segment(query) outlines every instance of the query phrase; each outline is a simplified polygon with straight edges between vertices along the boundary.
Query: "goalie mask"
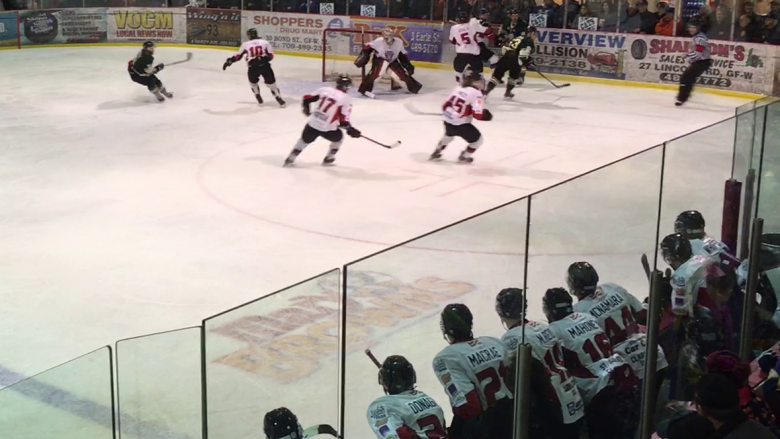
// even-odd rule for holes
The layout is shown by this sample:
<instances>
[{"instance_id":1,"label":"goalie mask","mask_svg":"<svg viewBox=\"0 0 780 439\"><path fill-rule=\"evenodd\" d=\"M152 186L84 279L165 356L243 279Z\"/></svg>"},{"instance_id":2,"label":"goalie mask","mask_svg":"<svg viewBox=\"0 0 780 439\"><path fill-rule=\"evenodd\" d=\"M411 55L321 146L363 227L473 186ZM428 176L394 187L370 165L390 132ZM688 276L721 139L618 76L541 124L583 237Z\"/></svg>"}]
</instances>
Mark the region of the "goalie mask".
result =
<instances>
[{"instance_id":1,"label":"goalie mask","mask_svg":"<svg viewBox=\"0 0 780 439\"><path fill-rule=\"evenodd\" d=\"M391 45L394 41L394 32L393 30L389 28L385 28L382 32L382 36L385 42L389 45Z\"/></svg>"}]
</instances>

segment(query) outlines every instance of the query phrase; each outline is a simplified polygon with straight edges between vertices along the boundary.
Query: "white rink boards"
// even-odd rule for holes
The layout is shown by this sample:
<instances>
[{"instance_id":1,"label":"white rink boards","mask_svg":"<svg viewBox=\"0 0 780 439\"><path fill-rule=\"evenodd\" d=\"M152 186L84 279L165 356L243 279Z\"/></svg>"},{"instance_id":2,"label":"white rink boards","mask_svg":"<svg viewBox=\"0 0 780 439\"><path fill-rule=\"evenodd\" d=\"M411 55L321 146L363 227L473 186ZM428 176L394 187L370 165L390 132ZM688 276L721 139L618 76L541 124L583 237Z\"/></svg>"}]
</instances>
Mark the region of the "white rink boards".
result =
<instances>
[{"instance_id":1,"label":"white rink boards","mask_svg":"<svg viewBox=\"0 0 780 439\"><path fill-rule=\"evenodd\" d=\"M367 136L386 142L402 140L401 148L390 150L347 137L333 168L319 167L328 145L320 140L302 153L292 170L280 167L306 122L300 111L301 95L320 87L320 60L279 56L272 62L288 107L279 110L266 87L261 88L267 104L258 108L250 91L243 62L221 71L227 51L195 49L192 62L164 69L159 77L177 97L161 105L142 87L131 82L124 68L139 48L132 47L42 49L0 52L0 207L0 316L2 369L28 376L121 338L195 325L203 318L418 235L539 190L609 162L731 116L744 100L697 93L689 106L674 108L674 92L576 83L558 91L536 78L517 90L514 102L501 101L499 89L488 103L495 121L479 124L486 141L469 167L454 163L463 141L454 141L441 164L426 161L442 132L438 117L413 115L406 106L435 113L451 89L451 72L417 69L424 90L417 97L380 90L378 100L354 99L353 124ZM380 356L406 354L417 368L419 387L445 405L447 400L429 369L434 353L445 346L438 329L438 311L446 302L463 302L473 308L476 334L501 335L501 328L492 306L499 289L521 281L526 204L517 204L350 267L356 293L350 314L347 372L347 436L370 438L364 417L369 400L381 394L373 364L360 352L370 346ZM546 288L563 285L563 270L572 261L586 259L598 267L603 280L620 283L643 297L645 284L637 259L655 245L649 231L657 208L658 150L535 199L529 268L530 308L541 318L540 298ZM247 341L230 332L245 314L216 322L210 361L212 438L259 437L263 412L287 404L308 424L336 421L336 323L333 284L337 274L259 304L248 316L295 308L321 294L325 322L299 310L275 327L290 356L296 352L305 359L291 369L269 371L249 364L269 352L245 352ZM154 415L156 402L170 414L171 400L162 398L139 404L137 416L165 426L163 435L185 438L198 434L182 417ZM711 182L685 182L685 168L700 165L699 156L681 154L671 181L695 189L706 184L722 193L723 171L718 167ZM670 218L685 208L700 208L717 234L720 203L690 206L695 196L683 194L662 213ZM189 385L193 377L174 373L192 366L176 364L175 347L159 344L166 367L161 376ZM731 156L720 144L734 131L695 140L714 157ZM186 49L157 48L156 61L169 62L183 58ZM383 303L396 315L383 318L361 314L363 308ZM409 293L420 299L417 303L400 303ZM70 417L68 410L54 410L51 416Z\"/></svg>"}]
</instances>

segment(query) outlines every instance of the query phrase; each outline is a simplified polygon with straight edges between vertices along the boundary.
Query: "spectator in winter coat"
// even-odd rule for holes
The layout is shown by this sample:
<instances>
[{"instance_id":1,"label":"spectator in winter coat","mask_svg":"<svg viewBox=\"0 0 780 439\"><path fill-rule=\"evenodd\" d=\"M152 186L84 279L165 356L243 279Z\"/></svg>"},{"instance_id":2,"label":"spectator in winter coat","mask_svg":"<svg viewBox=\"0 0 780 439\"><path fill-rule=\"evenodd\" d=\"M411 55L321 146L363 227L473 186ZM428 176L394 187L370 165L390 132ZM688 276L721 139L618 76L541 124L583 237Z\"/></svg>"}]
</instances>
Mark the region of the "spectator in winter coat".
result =
<instances>
[{"instance_id":1,"label":"spectator in winter coat","mask_svg":"<svg viewBox=\"0 0 780 439\"><path fill-rule=\"evenodd\" d=\"M636 4L631 4L628 8L628 10L624 25L621 27L628 33L640 33L642 24L641 18Z\"/></svg>"},{"instance_id":2,"label":"spectator in winter coat","mask_svg":"<svg viewBox=\"0 0 780 439\"><path fill-rule=\"evenodd\" d=\"M765 43L777 45L780 44L780 28L778 19L770 15L764 18L762 36Z\"/></svg>"},{"instance_id":3,"label":"spectator in winter coat","mask_svg":"<svg viewBox=\"0 0 780 439\"><path fill-rule=\"evenodd\" d=\"M693 17L691 17L691 20L695 20L698 19L702 24L700 28L701 32L707 34L712 26L713 20L713 15L712 11L709 6L705 3L701 8L699 13Z\"/></svg>"},{"instance_id":4,"label":"spectator in winter coat","mask_svg":"<svg viewBox=\"0 0 780 439\"><path fill-rule=\"evenodd\" d=\"M639 33L644 34L654 34L655 30L655 26L657 22L657 18L655 14L648 11L648 5L647 0L641 0L637 3L638 13L641 21Z\"/></svg>"},{"instance_id":5,"label":"spectator in winter coat","mask_svg":"<svg viewBox=\"0 0 780 439\"><path fill-rule=\"evenodd\" d=\"M541 6L537 6L535 13L538 14L547 14L547 27L555 27L559 28L563 27L563 7L557 4L552 0L544 0L544 4Z\"/></svg>"},{"instance_id":6,"label":"spectator in winter coat","mask_svg":"<svg viewBox=\"0 0 780 439\"><path fill-rule=\"evenodd\" d=\"M722 3L717 7L715 15L715 19L713 20L712 27L707 35L710 39L719 40L730 40L732 25L731 16L726 5Z\"/></svg>"},{"instance_id":7,"label":"spectator in winter coat","mask_svg":"<svg viewBox=\"0 0 780 439\"><path fill-rule=\"evenodd\" d=\"M497 5L495 0L489 0L487 4L488 20L490 24L501 24L504 18L503 10Z\"/></svg>"},{"instance_id":8,"label":"spectator in winter coat","mask_svg":"<svg viewBox=\"0 0 780 439\"><path fill-rule=\"evenodd\" d=\"M665 14L658 22L655 27L655 34L659 35L668 36L683 36L681 23L678 23L677 30L676 34L674 31L674 16L675 10L672 8L665 8Z\"/></svg>"},{"instance_id":9,"label":"spectator in winter coat","mask_svg":"<svg viewBox=\"0 0 780 439\"><path fill-rule=\"evenodd\" d=\"M573 19L570 27L574 29L580 29L579 22L579 17L594 17L594 14L590 12L590 10L587 4L583 4L580 8L579 13L575 15Z\"/></svg>"},{"instance_id":10,"label":"spectator in winter coat","mask_svg":"<svg viewBox=\"0 0 780 439\"><path fill-rule=\"evenodd\" d=\"M618 19L617 12L613 9L613 5L606 1L601 4L601 12L599 16L599 30L607 32L612 32L616 31Z\"/></svg>"},{"instance_id":11,"label":"spectator in winter coat","mask_svg":"<svg viewBox=\"0 0 780 439\"><path fill-rule=\"evenodd\" d=\"M753 3L745 3L743 7L744 14L740 16L735 33L735 39L746 42L761 42L761 33L762 31L759 16L755 14Z\"/></svg>"},{"instance_id":12,"label":"spectator in winter coat","mask_svg":"<svg viewBox=\"0 0 780 439\"><path fill-rule=\"evenodd\" d=\"M703 376L697 383L695 400L698 414L710 420L716 430L716 437L724 439L776 439L775 435L770 430L754 420L750 419L740 408L739 391L737 385L724 375L711 373Z\"/></svg>"}]
</instances>

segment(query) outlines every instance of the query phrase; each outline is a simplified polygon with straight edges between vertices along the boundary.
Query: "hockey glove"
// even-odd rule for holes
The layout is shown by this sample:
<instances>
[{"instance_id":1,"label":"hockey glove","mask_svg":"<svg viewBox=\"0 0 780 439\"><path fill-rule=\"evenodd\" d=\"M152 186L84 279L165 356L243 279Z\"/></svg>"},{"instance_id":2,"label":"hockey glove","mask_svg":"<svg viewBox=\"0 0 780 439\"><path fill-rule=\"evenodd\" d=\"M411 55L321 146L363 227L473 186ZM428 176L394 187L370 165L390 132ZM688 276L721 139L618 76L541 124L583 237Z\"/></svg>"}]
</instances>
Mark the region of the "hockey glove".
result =
<instances>
[{"instance_id":1,"label":"hockey glove","mask_svg":"<svg viewBox=\"0 0 780 439\"><path fill-rule=\"evenodd\" d=\"M309 116L311 115L311 110L310 112L309 104L305 102L303 102L302 105L302 111L304 115Z\"/></svg>"},{"instance_id":2,"label":"hockey glove","mask_svg":"<svg viewBox=\"0 0 780 439\"><path fill-rule=\"evenodd\" d=\"M225 69L230 66L234 63L234 59L231 57L230 56L225 62L222 67L224 72Z\"/></svg>"},{"instance_id":3,"label":"hockey glove","mask_svg":"<svg viewBox=\"0 0 780 439\"><path fill-rule=\"evenodd\" d=\"M161 63L154 67L154 73L152 74L155 74L164 69L164 65L165 64Z\"/></svg>"},{"instance_id":4,"label":"hockey glove","mask_svg":"<svg viewBox=\"0 0 780 439\"><path fill-rule=\"evenodd\" d=\"M487 121L491 121L493 118L493 116L491 112L487 109L483 109L482 112L482 117L478 120Z\"/></svg>"},{"instance_id":5,"label":"hockey glove","mask_svg":"<svg viewBox=\"0 0 780 439\"><path fill-rule=\"evenodd\" d=\"M357 138L361 137L361 132L353 127L352 126L348 126L346 129L347 133L350 137Z\"/></svg>"}]
</instances>

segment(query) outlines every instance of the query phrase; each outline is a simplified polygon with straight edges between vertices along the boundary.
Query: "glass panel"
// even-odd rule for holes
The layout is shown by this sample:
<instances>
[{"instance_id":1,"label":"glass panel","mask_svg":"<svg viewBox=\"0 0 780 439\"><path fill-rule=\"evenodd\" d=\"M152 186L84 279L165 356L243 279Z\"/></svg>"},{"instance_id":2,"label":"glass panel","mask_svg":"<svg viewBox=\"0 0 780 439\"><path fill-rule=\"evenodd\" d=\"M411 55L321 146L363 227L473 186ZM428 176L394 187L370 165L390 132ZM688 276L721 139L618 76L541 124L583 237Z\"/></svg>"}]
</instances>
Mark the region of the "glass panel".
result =
<instances>
[{"instance_id":1,"label":"glass panel","mask_svg":"<svg viewBox=\"0 0 780 439\"><path fill-rule=\"evenodd\" d=\"M758 200L758 217L764 218L764 234L771 233L780 233L780 195L780 122L780 101L766 107L766 120L765 134L763 138L763 148L761 160L761 170Z\"/></svg>"},{"instance_id":2,"label":"glass panel","mask_svg":"<svg viewBox=\"0 0 780 439\"><path fill-rule=\"evenodd\" d=\"M675 217L683 211L696 210L701 213L706 223L707 235L719 240L722 226L724 183L730 176L736 121L734 117L667 143L665 159L663 193L660 229L660 239L674 232ZM728 303L720 303L720 297L709 294L700 294L705 290L696 288L697 278L706 278L707 271L691 272L684 268L678 275L697 293L694 310L695 320L708 323L701 332L674 331L673 318L671 312L662 317L660 340L667 350L667 357L670 361L670 393L676 399L690 399L693 385L707 355L717 349L735 349L739 324L739 313L735 308L742 298L736 293ZM681 348L686 342L695 343L698 347L695 356L679 353ZM659 252L658 267L663 271L669 267ZM703 245L694 243L695 254L705 254ZM705 310L709 310L713 318L708 318ZM688 328L684 321L681 327ZM685 375L678 375L681 370Z\"/></svg>"},{"instance_id":3,"label":"glass panel","mask_svg":"<svg viewBox=\"0 0 780 439\"><path fill-rule=\"evenodd\" d=\"M208 431L211 438L246 438L262 436L264 415L269 411L281 407L287 407L297 415L304 428L316 424L329 424L336 427L339 419L338 391L339 375L338 360L341 299L339 294L340 270L336 269L205 320Z\"/></svg>"},{"instance_id":4,"label":"glass panel","mask_svg":"<svg viewBox=\"0 0 780 439\"><path fill-rule=\"evenodd\" d=\"M110 347L104 347L0 390L0 430L4 438L23 439L114 439L112 362Z\"/></svg>"},{"instance_id":5,"label":"glass panel","mask_svg":"<svg viewBox=\"0 0 780 439\"><path fill-rule=\"evenodd\" d=\"M345 267L345 285L349 300L346 312L347 317L345 437L374 437L366 418L366 406L385 393L378 384L376 369L362 352L370 347L380 363L389 355L403 355L415 366L417 379L417 388L430 396L443 408L450 426L451 412L447 395L431 369L435 354L447 346L439 326L441 309L450 302L467 304L474 316L474 334L500 337L504 330L494 308L496 294L505 287L523 287L527 214L527 199L503 206L393 248L352 263Z\"/></svg>"},{"instance_id":6,"label":"glass panel","mask_svg":"<svg viewBox=\"0 0 780 439\"><path fill-rule=\"evenodd\" d=\"M144 439L158 437L173 437L175 432L193 439L202 437L201 353L201 327L194 327L122 340L116 342L117 378L117 395L119 415L119 430L122 438Z\"/></svg>"},{"instance_id":7,"label":"glass panel","mask_svg":"<svg viewBox=\"0 0 780 439\"><path fill-rule=\"evenodd\" d=\"M649 288L647 276L640 262L644 253L649 256L651 265L656 243L663 157L662 145L648 150L533 196L531 202L528 278L529 317L533 320L549 321L563 319L564 315L544 315L542 302L547 290L556 287L569 290L575 311L596 318L599 330L588 329L584 335L568 336L572 328L586 328L588 324L576 326L561 320L552 326L564 346L590 360L596 373L604 373L602 367L623 367L612 375L616 386L622 383L623 370L633 369L639 380L643 380L645 355L640 329L644 322L641 302L648 296ZM577 293L567 285L567 273L570 265L576 262L589 262L595 269L602 289L594 291L592 300L578 300ZM609 420L615 428L625 428L627 438L630 430L638 428L641 388L619 392L614 396L624 401L622 414L604 413L620 417ZM590 379L575 379L583 400L594 403L612 390L597 388ZM564 355L564 362L570 371L579 369L577 361ZM605 283L621 285L634 299L609 287ZM612 353L599 348L606 339L612 344ZM611 362L617 358L623 358L620 363ZM592 431L591 437L598 436L597 431Z\"/></svg>"}]
</instances>

